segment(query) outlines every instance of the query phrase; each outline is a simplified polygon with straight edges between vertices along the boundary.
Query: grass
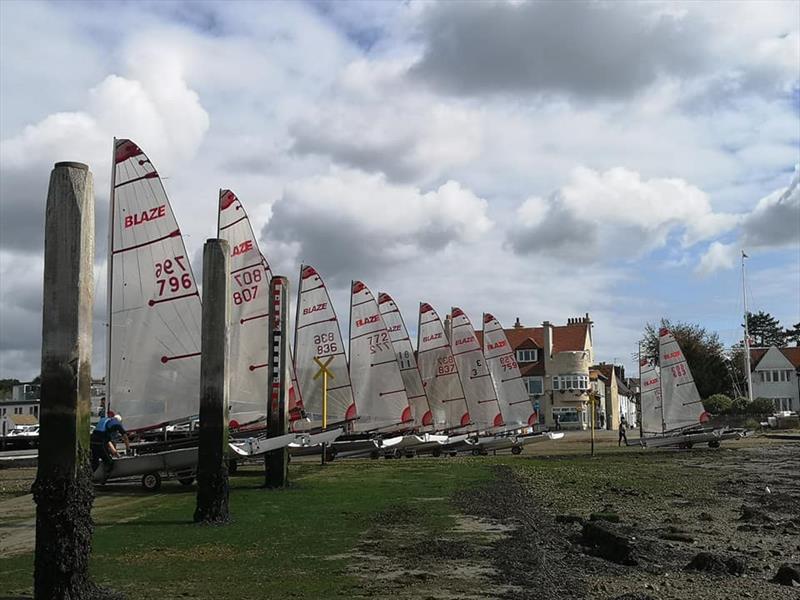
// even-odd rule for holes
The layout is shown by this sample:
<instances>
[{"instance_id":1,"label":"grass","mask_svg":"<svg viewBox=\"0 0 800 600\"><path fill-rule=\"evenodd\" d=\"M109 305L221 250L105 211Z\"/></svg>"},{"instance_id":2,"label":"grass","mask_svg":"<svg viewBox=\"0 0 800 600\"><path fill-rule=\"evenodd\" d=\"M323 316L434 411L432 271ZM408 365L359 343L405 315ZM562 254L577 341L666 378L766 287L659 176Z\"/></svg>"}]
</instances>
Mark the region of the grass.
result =
<instances>
[{"instance_id":1,"label":"grass","mask_svg":"<svg viewBox=\"0 0 800 600\"><path fill-rule=\"evenodd\" d=\"M384 462L339 462L324 468L316 465L292 465L292 487L276 492L259 488L262 480L257 470L232 478L231 504L232 524L224 527L201 527L191 523L195 500L194 492L166 483L161 494L148 496L131 486L108 486L119 502L119 510L111 519L106 509L96 523L91 568L96 582L124 592L131 598L207 598L232 599L260 597L303 598L350 598L360 584L349 568L347 554L356 548L367 530L386 512L407 509L415 511L414 526L428 531L423 537L434 536L452 523L454 509L446 502L424 502L425 498L450 497L459 487L471 485L489 476L489 470L481 462L466 460L412 460ZM33 556L29 554L0 560L3 593L31 594Z\"/></svg>"}]
</instances>

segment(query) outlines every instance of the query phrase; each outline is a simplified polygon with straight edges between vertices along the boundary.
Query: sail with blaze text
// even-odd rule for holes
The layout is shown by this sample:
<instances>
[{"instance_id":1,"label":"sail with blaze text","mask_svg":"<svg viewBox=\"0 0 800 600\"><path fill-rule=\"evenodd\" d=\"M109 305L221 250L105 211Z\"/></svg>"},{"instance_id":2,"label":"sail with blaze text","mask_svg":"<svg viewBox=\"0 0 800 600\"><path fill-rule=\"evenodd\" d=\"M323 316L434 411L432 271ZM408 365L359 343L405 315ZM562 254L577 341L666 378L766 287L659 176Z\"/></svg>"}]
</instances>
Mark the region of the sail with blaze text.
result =
<instances>
[{"instance_id":1,"label":"sail with blaze text","mask_svg":"<svg viewBox=\"0 0 800 600\"><path fill-rule=\"evenodd\" d=\"M538 415L534 409L515 358L515 354L500 323L493 315L486 313L483 317L484 328L483 333L483 346L485 358L494 383L504 420L507 428L511 429L535 425L538 421Z\"/></svg>"},{"instance_id":2,"label":"sail with blaze text","mask_svg":"<svg viewBox=\"0 0 800 600\"><path fill-rule=\"evenodd\" d=\"M405 325L400 312L393 299L387 293L380 293L378 301L380 310L390 338L395 353L410 405L415 427L421 431L430 429L433 424L433 418L418 367L414 351Z\"/></svg>"},{"instance_id":3,"label":"sail with blaze text","mask_svg":"<svg viewBox=\"0 0 800 600\"><path fill-rule=\"evenodd\" d=\"M434 309L428 303L420 303L418 334L418 367L426 391L433 415L434 425L437 430L452 430L472 425L464 394L454 358L440 318Z\"/></svg>"},{"instance_id":4,"label":"sail with blaze text","mask_svg":"<svg viewBox=\"0 0 800 600\"><path fill-rule=\"evenodd\" d=\"M450 344L464 392L472 422L481 430L486 430L503 427L504 422L494 385L481 346L478 342L473 326L467 316L460 308L454 307L451 311L451 323Z\"/></svg>"},{"instance_id":5,"label":"sail with blaze text","mask_svg":"<svg viewBox=\"0 0 800 600\"><path fill-rule=\"evenodd\" d=\"M642 433L646 435L660 434L664 432L664 419L659 369L654 360L646 358L641 358L640 364L641 398L640 405Z\"/></svg>"},{"instance_id":6,"label":"sail with blaze text","mask_svg":"<svg viewBox=\"0 0 800 600\"><path fill-rule=\"evenodd\" d=\"M392 428L396 429L400 426L410 427L413 423L412 413L392 343L377 302L368 287L360 281L353 281L351 288L349 355L351 380L355 402L359 416L358 429L365 431Z\"/></svg>"},{"instance_id":7,"label":"sail with blaze text","mask_svg":"<svg viewBox=\"0 0 800 600\"><path fill-rule=\"evenodd\" d=\"M333 377L328 379L327 425L353 420L358 417L352 391L347 361L338 321L327 290L321 277L313 267L301 265L300 280L295 328L295 370L306 415L313 425L319 426L322 421L323 376L314 377L321 371L317 360L326 365Z\"/></svg>"},{"instance_id":8,"label":"sail with blaze text","mask_svg":"<svg viewBox=\"0 0 800 600\"><path fill-rule=\"evenodd\" d=\"M109 408L123 415L127 429L140 429L171 421L187 419L197 414L199 409L201 301L181 233L158 173L143 151L132 140L115 140L114 162L110 208L109 279L109 356L107 393Z\"/></svg>"},{"instance_id":9,"label":"sail with blaze text","mask_svg":"<svg viewBox=\"0 0 800 600\"><path fill-rule=\"evenodd\" d=\"M659 333L659 355L664 427L667 431L696 426L708 420L709 416L705 411L687 362L683 353L673 335L667 328L662 328Z\"/></svg>"},{"instance_id":10,"label":"sail with blaze text","mask_svg":"<svg viewBox=\"0 0 800 600\"><path fill-rule=\"evenodd\" d=\"M233 425L254 421L265 417L266 411L267 370L269 323L269 285L272 275L266 259L260 251L246 211L237 196L231 190L220 190L218 221L218 237L227 240L230 246L230 285L231 295L230 328L230 418Z\"/></svg>"}]
</instances>

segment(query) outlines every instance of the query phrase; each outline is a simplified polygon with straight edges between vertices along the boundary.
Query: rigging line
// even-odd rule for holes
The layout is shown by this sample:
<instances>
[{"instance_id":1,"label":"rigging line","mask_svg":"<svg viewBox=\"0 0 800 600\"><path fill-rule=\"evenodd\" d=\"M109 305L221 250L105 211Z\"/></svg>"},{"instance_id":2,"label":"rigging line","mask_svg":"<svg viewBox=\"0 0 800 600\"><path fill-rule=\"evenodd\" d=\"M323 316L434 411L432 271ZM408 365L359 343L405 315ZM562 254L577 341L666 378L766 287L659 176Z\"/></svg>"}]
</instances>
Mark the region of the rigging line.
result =
<instances>
[{"instance_id":1,"label":"rigging line","mask_svg":"<svg viewBox=\"0 0 800 600\"><path fill-rule=\"evenodd\" d=\"M227 229L233 226L246 219L248 219L247 218L246 214L235 221L219 228L219 232Z\"/></svg>"},{"instance_id":2,"label":"rigging line","mask_svg":"<svg viewBox=\"0 0 800 600\"><path fill-rule=\"evenodd\" d=\"M364 301L354 304L352 304L351 308L357 307L367 303L374 302L374 298L371 298Z\"/></svg>"},{"instance_id":3,"label":"rigging line","mask_svg":"<svg viewBox=\"0 0 800 600\"><path fill-rule=\"evenodd\" d=\"M306 327L330 322L334 322L336 321L336 317L335 316L330 318L319 321L314 322L301 325L298 325L295 329L297 330L302 329Z\"/></svg>"},{"instance_id":4,"label":"rigging line","mask_svg":"<svg viewBox=\"0 0 800 600\"><path fill-rule=\"evenodd\" d=\"M363 337L378 334L386 330L384 329L379 328L371 331L364 332L355 336L352 336L349 338L351 342L355 340L359 339Z\"/></svg>"},{"instance_id":5,"label":"rigging line","mask_svg":"<svg viewBox=\"0 0 800 600\"><path fill-rule=\"evenodd\" d=\"M300 290L300 294L304 294L322 288L324 289L324 284L322 284L318 286L313 288L303 290L303 289Z\"/></svg>"},{"instance_id":6,"label":"rigging line","mask_svg":"<svg viewBox=\"0 0 800 600\"><path fill-rule=\"evenodd\" d=\"M155 178L159 177L158 172L154 170L154 171L146 173L143 175L114 185L116 189L141 180Z\"/></svg>"}]
</instances>

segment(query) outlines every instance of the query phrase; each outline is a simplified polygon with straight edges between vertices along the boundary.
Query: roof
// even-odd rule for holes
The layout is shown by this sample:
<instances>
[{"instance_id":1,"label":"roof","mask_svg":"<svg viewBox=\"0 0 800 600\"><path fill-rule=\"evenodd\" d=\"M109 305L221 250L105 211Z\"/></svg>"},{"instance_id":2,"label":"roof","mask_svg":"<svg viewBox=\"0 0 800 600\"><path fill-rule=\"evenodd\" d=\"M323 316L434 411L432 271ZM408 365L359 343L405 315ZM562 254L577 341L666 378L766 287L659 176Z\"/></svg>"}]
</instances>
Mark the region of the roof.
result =
<instances>
[{"instance_id":1,"label":"roof","mask_svg":"<svg viewBox=\"0 0 800 600\"><path fill-rule=\"evenodd\" d=\"M601 380L608 381L608 377L602 373L599 369L592 367L589 371L590 380L594 381L595 380Z\"/></svg>"},{"instance_id":2,"label":"roof","mask_svg":"<svg viewBox=\"0 0 800 600\"><path fill-rule=\"evenodd\" d=\"M590 323L582 322L563 326L552 326L553 332L553 353L573 351L585 351ZM518 328L503 329L513 349L536 348L544 348L544 327L520 327ZM483 331L476 332L479 344L483 345Z\"/></svg>"},{"instance_id":3,"label":"roof","mask_svg":"<svg viewBox=\"0 0 800 600\"><path fill-rule=\"evenodd\" d=\"M796 369L800 368L800 347L782 347L784 348L777 348ZM750 348L751 364L751 369L754 371L761 360L770 348Z\"/></svg>"},{"instance_id":4,"label":"roof","mask_svg":"<svg viewBox=\"0 0 800 600\"><path fill-rule=\"evenodd\" d=\"M590 369L598 371L609 383L612 379L612 375L614 371L614 365L612 364L601 363L601 364L590 367Z\"/></svg>"}]
</instances>

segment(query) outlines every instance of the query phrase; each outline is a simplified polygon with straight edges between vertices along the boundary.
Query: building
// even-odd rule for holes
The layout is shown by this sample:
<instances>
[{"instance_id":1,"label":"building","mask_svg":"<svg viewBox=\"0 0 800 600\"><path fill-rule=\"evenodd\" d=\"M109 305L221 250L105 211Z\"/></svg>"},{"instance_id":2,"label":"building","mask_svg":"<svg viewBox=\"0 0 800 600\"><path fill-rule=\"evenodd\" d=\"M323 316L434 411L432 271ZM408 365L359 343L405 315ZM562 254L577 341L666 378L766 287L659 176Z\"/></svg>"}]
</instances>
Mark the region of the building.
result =
<instances>
[{"instance_id":1,"label":"building","mask_svg":"<svg viewBox=\"0 0 800 600\"><path fill-rule=\"evenodd\" d=\"M556 414L563 429L586 429L589 425L588 401L589 381L589 365L593 363L592 323L587 312L586 317L570 318L565 326L555 326L546 320L541 327L525 327L517 320L512 328L504 330L515 355L524 381L539 416L539 427L553 427ZM479 343L483 343L482 332L477 332Z\"/></svg>"},{"instance_id":2,"label":"building","mask_svg":"<svg viewBox=\"0 0 800 600\"><path fill-rule=\"evenodd\" d=\"M596 412L596 419L595 428L602 429L610 428L609 420L607 419L606 404L606 386L607 378L597 369L591 368L589 372L590 382L590 387L594 396L597 400L597 404L595 408Z\"/></svg>"},{"instance_id":3,"label":"building","mask_svg":"<svg viewBox=\"0 0 800 600\"><path fill-rule=\"evenodd\" d=\"M629 428L635 426L638 422L638 379L625 379L624 366L609 364L603 362L590 368L602 375L605 386L605 393L606 429L617 430L623 416Z\"/></svg>"},{"instance_id":4,"label":"building","mask_svg":"<svg viewBox=\"0 0 800 600\"><path fill-rule=\"evenodd\" d=\"M769 348L751 348L751 359L753 398L769 398L774 402L776 411L800 411L800 384L798 378L800 371L800 347L792 347L778 348L773 346Z\"/></svg>"},{"instance_id":5,"label":"building","mask_svg":"<svg viewBox=\"0 0 800 600\"><path fill-rule=\"evenodd\" d=\"M38 424L40 405L40 384L29 382L19 384L13 387L10 399L0 400L0 435L4 435L17 425L33 425ZM93 379L91 387L91 415L93 423L97 420L98 414L104 404L105 396L105 379Z\"/></svg>"}]
</instances>

